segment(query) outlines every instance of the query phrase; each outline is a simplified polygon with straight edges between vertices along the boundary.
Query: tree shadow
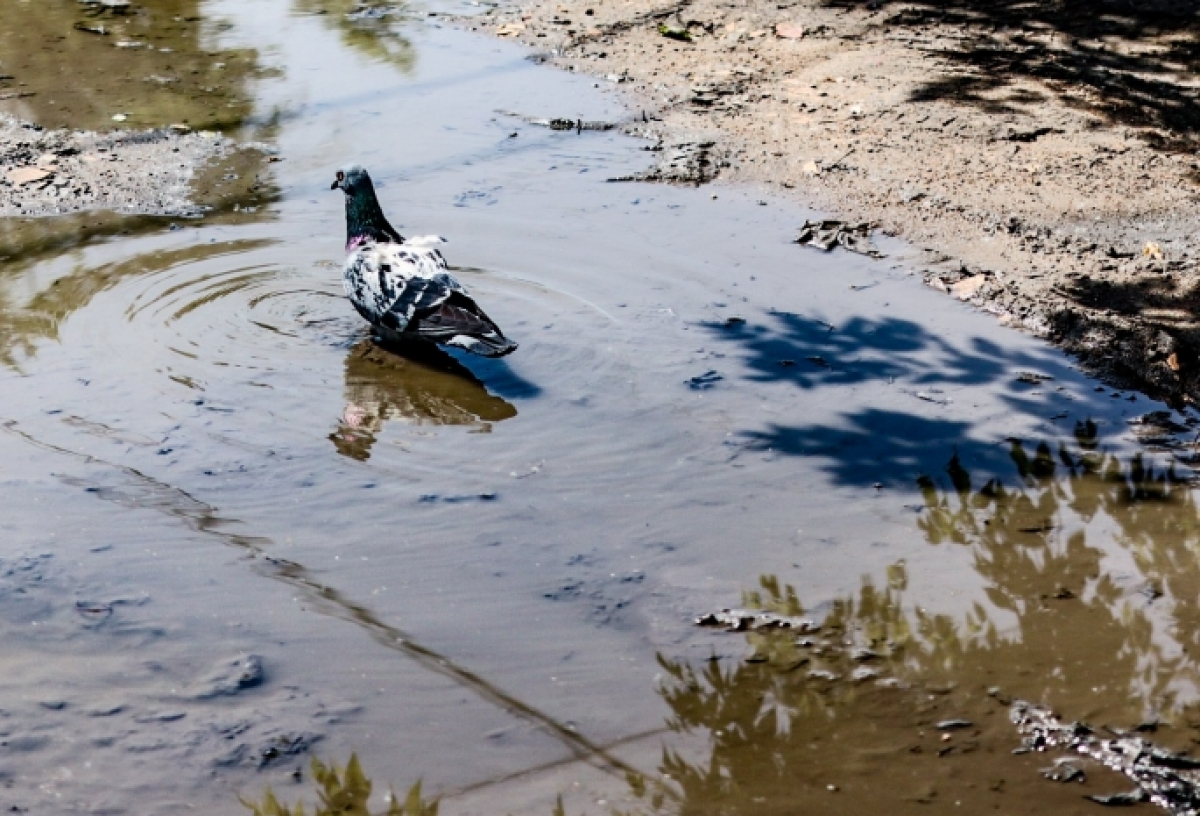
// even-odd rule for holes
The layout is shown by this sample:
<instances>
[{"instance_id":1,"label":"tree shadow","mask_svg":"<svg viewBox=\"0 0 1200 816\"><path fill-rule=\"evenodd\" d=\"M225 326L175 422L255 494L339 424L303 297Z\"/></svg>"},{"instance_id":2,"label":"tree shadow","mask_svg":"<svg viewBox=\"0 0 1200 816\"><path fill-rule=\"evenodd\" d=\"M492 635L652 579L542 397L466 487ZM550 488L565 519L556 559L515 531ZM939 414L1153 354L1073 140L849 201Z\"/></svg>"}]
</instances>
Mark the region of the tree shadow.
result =
<instances>
[{"instance_id":1,"label":"tree shadow","mask_svg":"<svg viewBox=\"0 0 1200 816\"><path fill-rule=\"evenodd\" d=\"M823 468L841 485L863 487L881 484L909 483L918 475L931 469L942 456L947 445L963 448L963 457L971 460L995 457L995 446L968 439L971 423L883 409L866 409L847 416L848 426L792 426L772 424L763 430L742 432L741 436L749 449L776 452L793 456L812 456L826 460Z\"/></svg>"},{"instance_id":2,"label":"tree shadow","mask_svg":"<svg viewBox=\"0 0 1200 816\"><path fill-rule=\"evenodd\" d=\"M972 338L969 350L952 344L914 321L888 317L879 320L853 316L839 327L821 319L789 312L771 311L772 324L753 324L741 322L705 322L700 325L721 341L739 344L754 381L789 381L804 389L836 385L852 385L871 381L903 379L912 384L980 385L1005 379L1018 367L1036 368L1054 364L1053 356L1010 351L984 338Z\"/></svg>"},{"instance_id":3,"label":"tree shadow","mask_svg":"<svg viewBox=\"0 0 1200 816\"><path fill-rule=\"evenodd\" d=\"M804 390L882 382L894 384L898 400L911 399L914 410L887 406L866 407L844 413L840 424L776 424L740 432L741 441L751 450L768 450L787 455L826 458L826 468L840 484L862 486L912 479L936 466L946 446L957 446L966 459L993 459L1000 453L994 444L972 439L972 421L939 416L940 408L953 400L941 387L967 388L1009 383L1001 397L1012 410L1021 414L1047 416L1060 405L1048 401L1040 382L1067 373L1068 361L1050 350L1035 352L1007 349L979 336L957 345L912 321L895 318L872 319L854 316L837 327L821 319L776 310L764 324L706 322L703 327L721 342L735 345L754 382L788 382Z\"/></svg>"},{"instance_id":4,"label":"tree shadow","mask_svg":"<svg viewBox=\"0 0 1200 816\"><path fill-rule=\"evenodd\" d=\"M875 25L884 30L906 29L915 38L936 39L938 55L963 73L930 81L914 93L917 100L945 100L972 105L993 113L1016 112L1042 101L1020 82L1033 81L1066 105L1116 124L1168 130L1171 136L1157 139L1156 147L1173 150L1196 142L1200 131L1200 109L1197 105L1197 92L1177 79L1181 74L1195 72L1200 65L1200 23L1194 3L1177 0L1060 0L1034 3L1012 0L873 0L871 8L884 8L884 17ZM862 5L852 0L827 0L830 7L845 8Z\"/></svg>"}]
</instances>

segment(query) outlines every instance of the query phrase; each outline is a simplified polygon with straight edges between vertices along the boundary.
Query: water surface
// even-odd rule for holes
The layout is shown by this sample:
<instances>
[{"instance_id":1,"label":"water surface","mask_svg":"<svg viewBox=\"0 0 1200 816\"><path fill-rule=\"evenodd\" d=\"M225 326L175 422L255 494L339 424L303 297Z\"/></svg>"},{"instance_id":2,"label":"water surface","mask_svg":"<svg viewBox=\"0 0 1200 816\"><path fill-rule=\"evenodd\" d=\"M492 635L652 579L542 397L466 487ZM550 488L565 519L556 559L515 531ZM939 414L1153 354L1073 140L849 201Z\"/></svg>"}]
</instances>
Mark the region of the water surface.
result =
<instances>
[{"instance_id":1,"label":"water surface","mask_svg":"<svg viewBox=\"0 0 1200 816\"><path fill-rule=\"evenodd\" d=\"M372 803L419 780L445 813L551 813L560 795L568 812L845 813L847 806L960 813L968 806L1071 814L1095 808L1079 795L1121 787L1097 771L1084 787L1045 781L1040 757L1015 757L1005 700L1027 696L1074 717L1125 727L1156 719L1164 742L1190 740L1197 674L1191 657L1196 509L1184 467L1169 475L1167 453L1138 455L1125 420L1161 405L1098 390L1061 355L935 293L895 262L809 252L788 242L808 211L746 190L606 183L647 165L646 143L612 133L554 133L495 112L620 120L627 112L601 83L541 67L518 48L440 25L424 8L366 18L345 3L194 3L195 53L248 55L255 67L236 84L227 131L277 146L274 203L233 219L150 225L102 240L45 243L0 265L0 477L4 506L0 552L0 805L39 812L244 813L237 796L310 797L308 757L344 764L354 752L376 781ZM341 294L342 212L332 172L352 160L367 165L399 230L441 234L458 276L522 348L501 361L377 349ZM780 633L717 633L693 626L696 615L745 601L825 622L808 646ZM954 717L973 724L944 741L935 723Z\"/></svg>"}]
</instances>

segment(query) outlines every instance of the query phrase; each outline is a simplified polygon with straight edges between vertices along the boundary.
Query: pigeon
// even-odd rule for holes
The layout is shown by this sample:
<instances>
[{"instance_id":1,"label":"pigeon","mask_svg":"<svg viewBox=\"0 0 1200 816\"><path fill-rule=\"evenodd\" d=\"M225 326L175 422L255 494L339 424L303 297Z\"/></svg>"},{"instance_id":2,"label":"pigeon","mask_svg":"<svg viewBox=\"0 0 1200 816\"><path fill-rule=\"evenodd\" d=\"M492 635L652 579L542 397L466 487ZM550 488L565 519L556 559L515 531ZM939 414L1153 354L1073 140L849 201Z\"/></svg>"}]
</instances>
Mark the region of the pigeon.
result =
<instances>
[{"instance_id":1,"label":"pigeon","mask_svg":"<svg viewBox=\"0 0 1200 816\"><path fill-rule=\"evenodd\" d=\"M338 171L331 187L345 192L348 255L343 268L343 286L353 306L386 342L419 340L457 348L486 357L501 357L517 350L517 344L508 339L453 276L436 244L445 242L438 236L403 238L386 219L379 204L371 178L365 169L357 165Z\"/></svg>"}]
</instances>

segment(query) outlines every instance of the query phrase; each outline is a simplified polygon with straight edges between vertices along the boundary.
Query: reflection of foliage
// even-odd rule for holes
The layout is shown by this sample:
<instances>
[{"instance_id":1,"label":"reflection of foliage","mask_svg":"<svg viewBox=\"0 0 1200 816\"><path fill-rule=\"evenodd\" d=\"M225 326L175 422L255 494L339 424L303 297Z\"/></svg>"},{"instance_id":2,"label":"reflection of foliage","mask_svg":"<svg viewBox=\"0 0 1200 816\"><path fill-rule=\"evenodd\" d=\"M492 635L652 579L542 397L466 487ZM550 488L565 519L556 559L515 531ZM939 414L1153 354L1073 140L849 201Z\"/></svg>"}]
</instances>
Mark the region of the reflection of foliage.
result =
<instances>
[{"instance_id":1,"label":"reflection of foliage","mask_svg":"<svg viewBox=\"0 0 1200 816\"><path fill-rule=\"evenodd\" d=\"M670 783L634 779L634 792L655 812L675 798L681 814L751 814L802 811L803 790L824 789L829 774L838 774L853 758L842 749L880 747L880 729L908 726L911 714L899 709L875 720L879 702L895 705L890 687L867 681L887 679L910 636L910 625L898 600L906 578L902 565L889 574L890 586L881 590L867 583L857 599L842 599L812 637L799 637L790 630L761 630L747 635L754 655L726 670L715 659L698 668L687 662L658 658L667 680L659 692L672 711L666 725L677 734L707 734L712 748L707 763L688 762L681 753L667 748L659 770ZM746 606L791 617L803 616L804 610L793 588L764 575L758 590L745 594ZM847 638L858 644L873 644L872 650L844 648ZM682 797L668 796L676 785Z\"/></svg>"},{"instance_id":2,"label":"reflection of foliage","mask_svg":"<svg viewBox=\"0 0 1200 816\"><path fill-rule=\"evenodd\" d=\"M389 63L404 71L411 70L415 62L415 52L411 44L398 30L405 18L402 8L386 0L296 0L297 8L306 13L324 15L326 20L339 31L344 42L349 46L376 60Z\"/></svg>"},{"instance_id":3,"label":"reflection of foliage","mask_svg":"<svg viewBox=\"0 0 1200 816\"><path fill-rule=\"evenodd\" d=\"M356 754L352 755L343 772L334 765L326 766L315 758L312 763L312 774L318 785L317 795L319 802L313 816L371 816L368 805L373 783L363 773ZM420 781L409 790L403 803L392 793L386 816L437 816L438 802L427 802L422 798ZM269 788L261 804L243 800L243 804L256 816L303 816L306 812L302 803L297 803L293 809L280 802Z\"/></svg>"},{"instance_id":4,"label":"reflection of foliage","mask_svg":"<svg viewBox=\"0 0 1200 816\"><path fill-rule=\"evenodd\" d=\"M1017 471L1019 489L1009 491L993 479L973 493L967 473L955 456L947 468L955 497L939 492L930 478L920 480L928 511L918 524L932 544L955 543L972 548L975 572L985 580L988 598L996 608L1015 616L1017 629L1002 637L990 621L993 616L978 606L967 622L978 635L959 658L964 662L983 660L1039 667L1040 684L1021 691L1032 698L1095 706L1098 700L1121 700L1150 711L1177 708L1176 689L1183 678L1197 681L1197 666L1184 650L1200 646L1196 628L1200 620L1196 599L1200 581L1200 519L1191 489L1181 483L1172 468L1156 469L1137 454L1126 464L1098 450L1094 424L1077 427L1075 451L1061 445L1056 456L1044 442L1031 454L1014 440L1010 454ZM1177 645L1164 645L1143 605L1127 600L1104 566L1110 552L1088 543L1086 525L1093 522L1116 526L1115 540L1133 559L1152 594L1167 592L1175 625L1170 633ZM1102 655L1104 675L1097 678L1096 665ZM947 671L959 669L955 661L944 666ZM1147 712L1130 710L1125 715L1135 717Z\"/></svg>"},{"instance_id":5,"label":"reflection of foliage","mask_svg":"<svg viewBox=\"0 0 1200 816\"><path fill-rule=\"evenodd\" d=\"M176 266L209 260L224 255L246 252L265 246L270 242L262 239L242 239L223 243L200 244L136 256L128 260L96 267L78 266L68 274L54 280L19 306L11 303L7 292L8 276L0 273L0 364L16 366L18 354L33 356L40 341L57 339L59 327L74 313L86 307L95 297L129 279L148 276ZM16 289L27 281L21 276L16 276Z\"/></svg>"},{"instance_id":6,"label":"reflection of foliage","mask_svg":"<svg viewBox=\"0 0 1200 816\"><path fill-rule=\"evenodd\" d=\"M227 130L239 125L252 110L248 84L258 71L257 54L252 50L217 48L210 38L203 4L195 0L157 0L153 3L125 5L45 0L38 2L5 2L0 33L1 74L10 75L33 95L21 100L22 114L50 128L110 129L114 112L128 113L127 127L163 126L182 121L197 129ZM113 48L115 42L138 45ZM0 92L9 90L0 79Z\"/></svg>"},{"instance_id":7,"label":"reflection of foliage","mask_svg":"<svg viewBox=\"0 0 1200 816\"><path fill-rule=\"evenodd\" d=\"M856 772L869 781L874 804L856 798L857 812L893 812L903 804L932 802L937 790L904 790L901 786L945 773L936 759L957 746L965 752L954 767L965 789L954 789L966 813L995 808L973 783L997 777L1040 780L1004 771L1013 735L999 707L1009 694L1125 725L1168 713L1182 714L1194 704L1200 673L1190 654L1200 647L1200 519L1194 497L1170 467L1154 467L1139 454L1124 462L1100 449L1095 424L1080 424L1071 446L1010 444L1015 476L1007 486L995 478L978 487L956 454L946 467L946 490L933 478L920 479L926 509L918 525L931 545L953 544L968 550L987 597L961 616L936 614L903 603L909 577L903 561L890 568L883 588L867 580L856 595L836 600L817 631L799 635L794 629L762 628L746 633L753 656L725 668L715 659L701 666L659 656L666 679L659 692L669 707L668 727L677 734L707 737L706 759L687 759L684 749L666 749L660 768L663 780L633 779L633 790L652 811L711 814L840 812L837 805L810 793ZM936 719L938 706L959 718L996 724L993 744L982 729L973 741L933 742L932 753L913 736ZM795 619L805 613L796 592L765 575L759 589L744 594L743 605ZM1154 592L1132 594L1109 574L1112 558L1131 560ZM1089 543L1093 525L1111 533ZM662 795L679 792L677 808Z\"/></svg>"}]
</instances>

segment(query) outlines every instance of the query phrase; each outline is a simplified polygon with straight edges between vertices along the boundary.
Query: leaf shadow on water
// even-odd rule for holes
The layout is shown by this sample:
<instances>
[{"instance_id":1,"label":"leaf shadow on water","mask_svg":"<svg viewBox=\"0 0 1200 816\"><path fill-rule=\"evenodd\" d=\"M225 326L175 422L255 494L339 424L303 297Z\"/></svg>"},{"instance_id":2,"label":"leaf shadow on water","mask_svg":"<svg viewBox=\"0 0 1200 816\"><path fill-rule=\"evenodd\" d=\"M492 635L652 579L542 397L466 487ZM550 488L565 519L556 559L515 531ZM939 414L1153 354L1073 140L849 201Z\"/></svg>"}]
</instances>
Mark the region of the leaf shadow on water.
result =
<instances>
[{"instance_id":1,"label":"leaf shadow on water","mask_svg":"<svg viewBox=\"0 0 1200 816\"><path fill-rule=\"evenodd\" d=\"M701 325L721 344L733 346L750 371L750 381L790 383L805 391L885 382L895 390L897 401L910 400L914 410L897 407L865 407L843 413L838 423L794 425L770 422L765 428L741 431L739 437L750 450L768 450L786 455L819 457L827 461L823 466L841 485L862 486L915 476L924 469L934 468L945 444L958 445L965 459L977 454L992 459L995 445L972 438L976 422L940 415L940 409L952 400L942 387L957 389L1011 383L1001 397L1013 413L1044 418L1063 407L1061 402L1050 402L1042 391L1015 379L1019 371L1032 371L1059 378L1070 371L1068 360L1049 349L1039 353L1004 348L985 338L970 338L961 344L953 343L912 321L892 317L875 320L854 315L838 327L822 319L773 310L763 324L707 322Z\"/></svg>"},{"instance_id":2,"label":"leaf shadow on water","mask_svg":"<svg viewBox=\"0 0 1200 816\"><path fill-rule=\"evenodd\" d=\"M1180 70L1194 70L1200 63L1200 27L1193 4L1174 0L1064 0L1034 4L1017 0L904 0L880 0L871 5L883 11L873 25L889 32L927 33L932 25L943 25L955 33L954 39L940 38L936 54L958 71L957 75L936 75L913 93L916 100L944 99L996 113L1036 112L1046 97L1057 96L1067 105L1113 123L1170 130L1167 139L1157 135L1155 145L1168 151L1195 144L1200 132L1200 117L1193 89L1177 81ZM858 4L850 0L826 0L826 5L837 8ZM1020 86L1031 81L1038 83L1035 89Z\"/></svg>"},{"instance_id":3,"label":"leaf shadow on water","mask_svg":"<svg viewBox=\"0 0 1200 816\"><path fill-rule=\"evenodd\" d=\"M1019 735L1009 722L1007 704L1016 697L1059 708L1064 716L1124 730L1152 721L1157 745L1190 747L1200 733L1200 511L1192 487L1139 455L1123 461L1099 448L1095 427L1082 423L1071 443L1012 444L1007 474L978 481L954 455L940 475L919 480L925 506L916 524L929 546L962 548L984 593L962 612L936 613L906 598L912 576L904 560L890 566L883 586L866 577L858 592L833 601L823 619L809 618L795 591L770 575L741 599L749 614L771 612L777 622L745 633L749 657L702 662L659 655L665 677L658 691L670 709L667 725L685 748L666 747L656 776L635 780L634 792L645 804L630 813L724 814L823 813L869 813L1094 812L1082 795L1129 788L1129 783L1094 762L1086 766L1086 784L1053 784L1049 758L1039 753L1015 754ZM654 801L670 789L677 799Z\"/></svg>"},{"instance_id":4,"label":"leaf shadow on water","mask_svg":"<svg viewBox=\"0 0 1200 816\"><path fill-rule=\"evenodd\" d=\"M737 345L755 381L788 381L803 389L858 384L883 380L901 380L914 385L946 384L959 386L982 385L1010 377L1014 368L1065 367L1063 361L1050 353L1036 354L1008 350L984 338L971 338L968 348L952 343L911 320L888 317L877 320L854 315L838 326L819 318L775 310L770 312L768 324L707 322L700 325L717 340Z\"/></svg>"}]
</instances>

